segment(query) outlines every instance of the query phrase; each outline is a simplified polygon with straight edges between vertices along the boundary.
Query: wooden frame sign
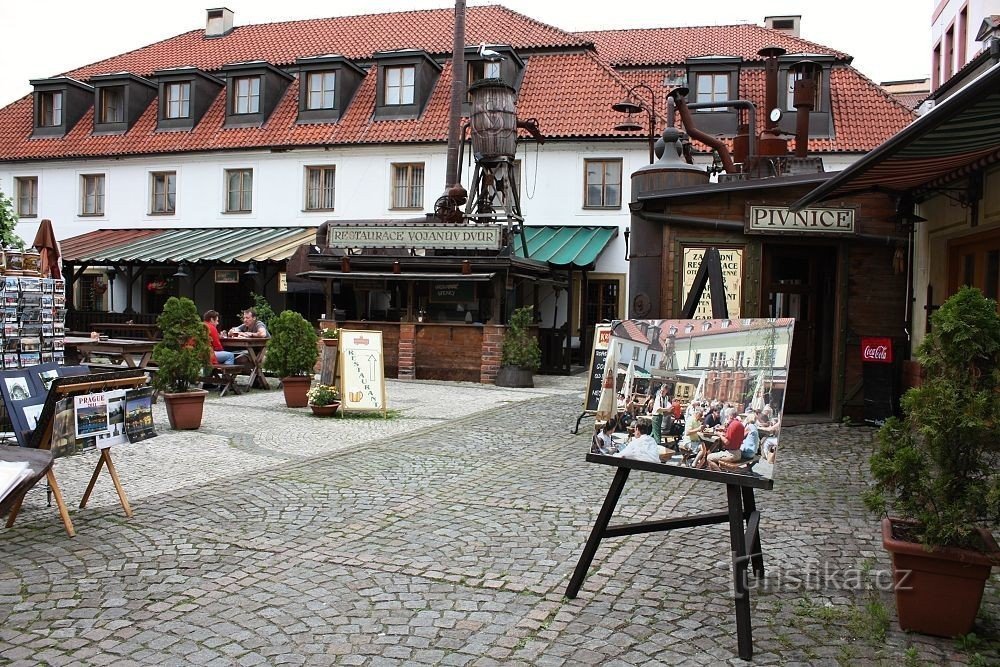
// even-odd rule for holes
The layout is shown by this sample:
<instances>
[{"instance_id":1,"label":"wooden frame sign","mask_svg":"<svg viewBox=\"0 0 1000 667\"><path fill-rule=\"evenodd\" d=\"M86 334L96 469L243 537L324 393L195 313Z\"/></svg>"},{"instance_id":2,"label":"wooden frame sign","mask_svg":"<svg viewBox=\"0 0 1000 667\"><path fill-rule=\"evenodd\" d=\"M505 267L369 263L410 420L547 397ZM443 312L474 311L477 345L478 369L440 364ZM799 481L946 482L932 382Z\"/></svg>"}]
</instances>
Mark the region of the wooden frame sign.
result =
<instances>
[{"instance_id":1,"label":"wooden frame sign","mask_svg":"<svg viewBox=\"0 0 1000 667\"><path fill-rule=\"evenodd\" d=\"M386 391L384 373L384 360L381 331L357 330L341 330L339 348L341 357L340 364L340 381L341 409L345 412L380 412L386 417L387 410Z\"/></svg>"},{"instance_id":2,"label":"wooden frame sign","mask_svg":"<svg viewBox=\"0 0 1000 667\"><path fill-rule=\"evenodd\" d=\"M214 282L218 284L230 284L239 283L239 273L238 269L226 269L218 270L218 269L214 271Z\"/></svg>"}]
</instances>

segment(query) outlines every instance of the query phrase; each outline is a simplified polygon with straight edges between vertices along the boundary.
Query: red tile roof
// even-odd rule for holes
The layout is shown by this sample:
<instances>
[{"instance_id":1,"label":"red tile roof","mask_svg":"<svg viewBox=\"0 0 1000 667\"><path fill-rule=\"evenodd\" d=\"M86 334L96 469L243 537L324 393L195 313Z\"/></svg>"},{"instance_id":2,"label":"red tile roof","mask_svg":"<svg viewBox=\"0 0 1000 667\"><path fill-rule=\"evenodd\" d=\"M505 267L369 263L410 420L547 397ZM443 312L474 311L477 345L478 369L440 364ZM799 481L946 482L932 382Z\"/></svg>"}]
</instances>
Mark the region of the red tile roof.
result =
<instances>
[{"instance_id":1,"label":"red tile roof","mask_svg":"<svg viewBox=\"0 0 1000 667\"><path fill-rule=\"evenodd\" d=\"M827 53L848 59L844 54L774 31L750 25L660 29L571 34L499 6L468 8L466 43L505 43L523 52L526 65L518 99L518 117L536 118L546 138L602 138L642 136L613 130L622 118L609 107L624 96L628 86L642 79L656 91L662 88L663 70L613 70L604 58L633 58L630 51L665 50L648 60L663 62L688 56L728 50L752 60L758 47L775 42L790 49ZM376 77L367 75L339 122L296 125L298 82L292 82L263 128L223 128L225 95L222 90L192 131L156 132L157 104L151 103L127 134L92 136L93 109L89 110L65 137L32 139L32 99L29 95L0 110L0 160L23 160L347 144L445 142L451 78L450 62L446 62L421 117L414 119L373 121ZM374 52L415 47L439 56L450 53L453 10L447 9L308 20L238 27L224 37L206 39L199 29L66 73L83 81L98 74L126 71L142 76L169 67L190 66L214 72L227 63L263 59L277 66L289 65L300 57L337 52L351 59L369 59ZM912 121L912 114L852 68L840 66L833 73L836 138L812 141L812 151L868 151ZM762 73L743 67L740 94L763 106ZM599 43L597 54L590 48L589 39ZM616 57L610 43L624 49Z\"/></svg>"},{"instance_id":2,"label":"red tile roof","mask_svg":"<svg viewBox=\"0 0 1000 667\"><path fill-rule=\"evenodd\" d=\"M738 24L720 26L674 27L581 32L576 35L593 42L600 56L616 67L638 67L677 64L683 64L687 58L711 55L738 56L747 61L763 61L756 53L765 46L776 45L786 49L788 53L826 54L850 62L851 56L827 47L775 30L752 24Z\"/></svg>"}]
</instances>

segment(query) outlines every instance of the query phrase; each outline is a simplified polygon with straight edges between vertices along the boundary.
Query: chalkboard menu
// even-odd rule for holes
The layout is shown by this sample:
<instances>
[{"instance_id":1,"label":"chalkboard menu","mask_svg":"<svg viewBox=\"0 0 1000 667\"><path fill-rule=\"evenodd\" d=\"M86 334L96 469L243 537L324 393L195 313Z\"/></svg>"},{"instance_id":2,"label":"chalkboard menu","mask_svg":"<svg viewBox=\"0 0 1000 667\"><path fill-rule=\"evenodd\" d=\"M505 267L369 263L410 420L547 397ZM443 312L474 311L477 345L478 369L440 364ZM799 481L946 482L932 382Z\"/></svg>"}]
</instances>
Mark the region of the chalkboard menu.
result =
<instances>
[{"instance_id":1,"label":"chalkboard menu","mask_svg":"<svg viewBox=\"0 0 1000 667\"><path fill-rule=\"evenodd\" d=\"M598 324L595 328L594 341L583 408L585 412L596 412L602 389L602 382L605 370L611 336L612 324Z\"/></svg>"}]
</instances>

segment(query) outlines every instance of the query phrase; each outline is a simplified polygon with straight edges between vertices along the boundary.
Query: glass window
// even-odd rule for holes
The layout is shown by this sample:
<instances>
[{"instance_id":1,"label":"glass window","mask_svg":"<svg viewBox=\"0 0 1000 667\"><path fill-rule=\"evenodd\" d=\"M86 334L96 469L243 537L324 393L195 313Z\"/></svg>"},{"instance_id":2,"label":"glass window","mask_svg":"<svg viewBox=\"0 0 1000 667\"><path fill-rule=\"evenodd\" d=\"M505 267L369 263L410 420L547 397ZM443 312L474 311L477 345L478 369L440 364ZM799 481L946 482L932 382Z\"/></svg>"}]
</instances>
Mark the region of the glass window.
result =
<instances>
[{"instance_id":1,"label":"glass window","mask_svg":"<svg viewBox=\"0 0 1000 667\"><path fill-rule=\"evenodd\" d=\"M410 164L393 164L393 184L392 209L421 209L423 205L424 177L424 163L412 163Z\"/></svg>"},{"instance_id":2,"label":"glass window","mask_svg":"<svg viewBox=\"0 0 1000 667\"><path fill-rule=\"evenodd\" d=\"M104 123L120 123L125 121L124 100L124 91L123 87L107 87L100 90L100 96L99 122Z\"/></svg>"},{"instance_id":3,"label":"glass window","mask_svg":"<svg viewBox=\"0 0 1000 667\"><path fill-rule=\"evenodd\" d=\"M621 204L622 169L622 159L612 159L610 160L585 160L585 208L620 208Z\"/></svg>"},{"instance_id":4,"label":"glass window","mask_svg":"<svg viewBox=\"0 0 1000 667\"><path fill-rule=\"evenodd\" d=\"M250 114L259 112L260 90L260 77L241 77L234 80L233 103L233 114Z\"/></svg>"},{"instance_id":5,"label":"glass window","mask_svg":"<svg viewBox=\"0 0 1000 667\"><path fill-rule=\"evenodd\" d=\"M795 111L794 100L794 89L795 81L801 76L792 72L787 72L786 109ZM815 93L813 101L813 110L816 111L820 110L820 106L822 87L821 83L822 79L822 72L816 75L816 82Z\"/></svg>"},{"instance_id":6,"label":"glass window","mask_svg":"<svg viewBox=\"0 0 1000 667\"><path fill-rule=\"evenodd\" d=\"M306 109L333 109L335 106L335 94L336 72L315 72L307 74L307 88L308 92L307 96L306 105Z\"/></svg>"},{"instance_id":7,"label":"glass window","mask_svg":"<svg viewBox=\"0 0 1000 667\"><path fill-rule=\"evenodd\" d=\"M165 118L171 119L176 118L186 118L190 117L190 91L191 85L188 81L179 83L171 83L166 86L166 101L164 109Z\"/></svg>"},{"instance_id":8,"label":"glass window","mask_svg":"<svg viewBox=\"0 0 1000 667\"><path fill-rule=\"evenodd\" d=\"M708 73L704 74L698 74L696 78L697 88L697 92L696 99L697 103L710 103L726 101L729 99L729 75L724 73ZM711 111L726 111L725 107L708 110Z\"/></svg>"},{"instance_id":9,"label":"glass window","mask_svg":"<svg viewBox=\"0 0 1000 667\"><path fill-rule=\"evenodd\" d=\"M19 177L15 179L15 192L17 215L20 217L37 217L38 177Z\"/></svg>"},{"instance_id":10,"label":"glass window","mask_svg":"<svg viewBox=\"0 0 1000 667\"><path fill-rule=\"evenodd\" d=\"M81 215L104 215L105 177L102 173L94 175L83 175L81 178L82 182L81 193Z\"/></svg>"},{"instance_id":11,"label":"glass window","mask_svg":"<svg viewBox=\"0 0 1000 667\"><path fill-rule=\"evenodd\" d=\"M618 305L620 285L618 280L605 280L593 279L588 281L587 286L586 319L587 326L605 320L609 321L619 319Z\"/></svg>"},{"instance_id":12,"label":"glass window","mask_svg":"<svg viewBox=\"0 0 1000 667\"><path fill-rule=\"evenodd\" d=\"M306 210L333 210L335 199L335 167L307 167L306 190Z\"/></svg>"},{"instance_id":13,"label":"glass window","mask_svg":"<svg viewBox=\"0 0 1000 667\"><path fill-rule=\"evenodd\" d=\"M150 212L153 214L171 214L175 213L176 199L176 172L171 171L169 172L155 172L151 173L151 203Z\"/></svg>"},{"instance_id":14,"label":"glass window","mask_svg":"<svg viewBox=\"0 0 1000 667\"><path fill-rule=\"evenodd\" d=\"M61 125L63 121L62 115L63 105L63 97L62 92L46 92L40 94L40 104L39 125L43 127L52 127Z\"/></svg>"},{"instance_id":15,"label":"glass window","mask_svg":"<svg viewBox=\"0 0 1000 667\"><path fill-rule=\"evenodd\" d=\"M389 106L408 105L414 103L414 92L415 70L414 66L384 67L384 105Z\"/></svg>"},{"instance_id":16,"label":"glass window","mask_svg":"<svg viewBox=\"0 0 1000 667\"><path fill-rule=\"evenodd\" d=\"M226 212L238 212L243 213L252 211L252 191L253 169L236 169L234 170L226 170L227 193L226 206Z\"/></svg>"}]
</instances>

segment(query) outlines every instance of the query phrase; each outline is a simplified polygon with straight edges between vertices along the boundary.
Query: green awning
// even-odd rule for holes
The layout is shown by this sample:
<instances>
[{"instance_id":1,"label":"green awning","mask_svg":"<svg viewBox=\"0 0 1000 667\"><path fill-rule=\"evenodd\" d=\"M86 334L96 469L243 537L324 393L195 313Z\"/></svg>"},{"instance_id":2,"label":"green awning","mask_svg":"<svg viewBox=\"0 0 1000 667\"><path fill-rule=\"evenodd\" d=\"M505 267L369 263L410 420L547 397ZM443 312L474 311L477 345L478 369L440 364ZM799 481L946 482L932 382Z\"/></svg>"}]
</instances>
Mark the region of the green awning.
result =
<instances>
[{"instance_id":1,"label":"green awning","mask_svg":"<svg viewBox=\"0 0 1000 667\"><path fill-rule=\"evenodd\" d=\"M612 239L618 235L618 227L574 226L525 226L522 231L528 250L528 258L546 262L554 268L571 269L592 269L598 257ZM514 240L515 256L525 257L520 240Z\"/></svg>"}]
</instances>

